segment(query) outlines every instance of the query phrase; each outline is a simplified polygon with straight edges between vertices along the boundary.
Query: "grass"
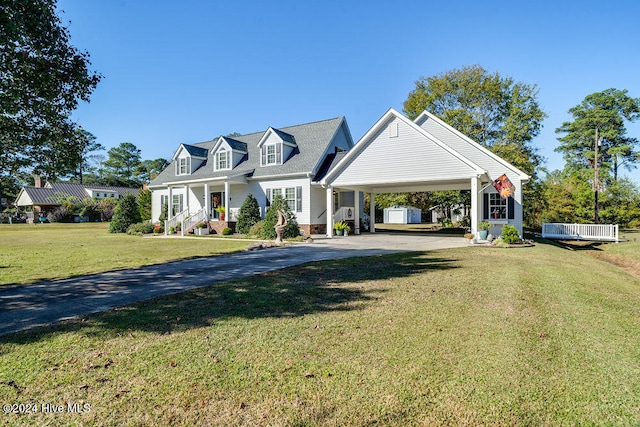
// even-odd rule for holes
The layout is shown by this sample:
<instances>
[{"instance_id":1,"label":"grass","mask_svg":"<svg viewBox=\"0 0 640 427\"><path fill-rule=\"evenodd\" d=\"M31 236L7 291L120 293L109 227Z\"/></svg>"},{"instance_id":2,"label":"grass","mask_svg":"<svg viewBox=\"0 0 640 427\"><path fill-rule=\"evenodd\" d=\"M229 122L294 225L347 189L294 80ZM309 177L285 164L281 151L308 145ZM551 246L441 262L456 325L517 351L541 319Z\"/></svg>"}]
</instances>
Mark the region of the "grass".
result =
<instances>
[{"instance_id":1,"label":"grass","mask_svg":"<svg viewBox=\"0 0 640 427\"><path fill-rule=\"evenodd\" d=\"M109 234L107 223L90 223L86 224L28 224L0 225L0 240L2 247L0 254L0 285L30 283L43 279L55 279L165 262L173 260L205 256L212 256L242 250L248 246L248 242L226 241L219 239L177 239L145 238L120 234Z\"/></svg>"},{"instance_id":2,"label":"grass","mask_svg":"<svg viewBox=\"0 0 640 427\"><path fill-rule=\"evenodd\" d=\"M88 403L91 411L83 414L0 414L4 423L99 425L500 425L639 425L640 417L640 280L614 266L593 258L587 251L569 251L558 246L539 244L534 248L506 249L468 247L457 249L313 263L251 278L218 284L176 296L170 296L46 328L0 337L0 402Z\"/></svg>"}]
</instances>

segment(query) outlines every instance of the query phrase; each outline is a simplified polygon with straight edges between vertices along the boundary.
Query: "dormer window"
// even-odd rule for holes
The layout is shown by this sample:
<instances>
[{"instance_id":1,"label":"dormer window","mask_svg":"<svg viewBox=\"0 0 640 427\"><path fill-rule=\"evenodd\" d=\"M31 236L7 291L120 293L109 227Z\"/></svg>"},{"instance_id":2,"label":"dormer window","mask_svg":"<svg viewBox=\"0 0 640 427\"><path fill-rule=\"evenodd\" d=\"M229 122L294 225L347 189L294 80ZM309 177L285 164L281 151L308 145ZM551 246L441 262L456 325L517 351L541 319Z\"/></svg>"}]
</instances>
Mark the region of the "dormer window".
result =
<instances>
[{"instance_id":1,"label":"dormer window","mask_svg":"<svg viewBox=\"0 0 640 427\"><path fill-rule=\"evenodd\" d=\"M261 163L263 166L270 165L282 164L282 144L275 143L277 144L262 145L261 150Z\"/></svg>"},{"instance_id":2,"label":"dormer window","mask_svg":"<svg viewBox=\"0 0 640 427\"><path fill-rule=\"evenodd\" d=\"M182 157L184 158L179 158L177 159L176 168L176 175L186 175L190 173L190 158L188 157Z\"/></svg>"},{"instance_id":3,"label":"dormer window","mask_svg":"<svg viewBox=\"0 0 640 427\"><path fill-rule=\"evenodd\" d=\"M230 155L231 153L223 148L221 148L216 154L216 159L215 163L216 165L216 170L226 170L231 168L231 162Z\"/></svg>"}]
</instances>

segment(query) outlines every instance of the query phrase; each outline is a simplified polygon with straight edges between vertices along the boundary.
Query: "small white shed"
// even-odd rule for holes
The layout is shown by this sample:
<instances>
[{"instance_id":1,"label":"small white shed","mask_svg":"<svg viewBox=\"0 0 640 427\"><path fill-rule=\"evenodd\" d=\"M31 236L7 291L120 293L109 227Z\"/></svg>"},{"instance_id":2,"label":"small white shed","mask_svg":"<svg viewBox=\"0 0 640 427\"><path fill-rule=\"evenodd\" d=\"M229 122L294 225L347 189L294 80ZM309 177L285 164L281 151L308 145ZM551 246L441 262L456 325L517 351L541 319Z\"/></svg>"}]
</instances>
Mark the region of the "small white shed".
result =
<instances>
[{"instance_id":1,"label":"small white shed","mask_svg":"<svg viewBox=\"0 0 640 427\"><path fill-rule=\"evenodd\" d=\"M421 209L413 207L390 207L384 209L384 223L389 224L417 224L421 223Z\"/></svg>"}]
</instances>

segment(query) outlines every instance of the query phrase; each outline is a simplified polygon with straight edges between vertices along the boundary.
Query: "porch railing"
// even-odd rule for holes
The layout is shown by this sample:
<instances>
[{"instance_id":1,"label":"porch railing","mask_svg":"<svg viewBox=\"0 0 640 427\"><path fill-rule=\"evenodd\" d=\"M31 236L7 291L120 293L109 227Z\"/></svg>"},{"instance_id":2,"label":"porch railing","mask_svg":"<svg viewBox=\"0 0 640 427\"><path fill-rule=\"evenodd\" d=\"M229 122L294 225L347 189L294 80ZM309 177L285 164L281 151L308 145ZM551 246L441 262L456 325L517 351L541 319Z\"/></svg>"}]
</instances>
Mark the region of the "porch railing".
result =
<instances>
[{"instance_id":1,"label":"porch railing","mask_svg":"<svg viewBox=\"0 0 640 427\"><path fill-rule=\"evenodd\" d=\"M351 221L355 220L355 208L353 207L340 207L334 214L334 222L344 221L351 220Z\"/></svg>"},{"instance_id":2,"label":"porch railing","mask_svg":"<svg viewBox=\"0 0 640 427\"><path fill-rule=\"evenodd\" d=\"M181 234L183 237L187 233L199 223L207 220L207 216L206 209L204 208L191 215L187 217L182 221Z\"/></svg>"},{"instance_id":3,"label":"porch railing","mask_svg":"<svg viewBox=\"0 0 640 427\"><path fill-rule=\"evenodd\" d=\"M167 220L165 220L165 235L168 235L170 227L174 227L175 228L179 223L182 228L182 224L184 220L189 214L189 210L188 208L180 212L173 217Z\"/></svg>"},{"instance_id":4,"label":"porch railing","mask_svg":"<svg viewBox=\"0 0 640 427\"><path fill-rule=\"evenodd\" d=\"M559 239L592 240L601 241L610 241L619 242L619 230L617 224L575 224L553 223L542 223L542 238Z\"/></svg>"}]
</instances>

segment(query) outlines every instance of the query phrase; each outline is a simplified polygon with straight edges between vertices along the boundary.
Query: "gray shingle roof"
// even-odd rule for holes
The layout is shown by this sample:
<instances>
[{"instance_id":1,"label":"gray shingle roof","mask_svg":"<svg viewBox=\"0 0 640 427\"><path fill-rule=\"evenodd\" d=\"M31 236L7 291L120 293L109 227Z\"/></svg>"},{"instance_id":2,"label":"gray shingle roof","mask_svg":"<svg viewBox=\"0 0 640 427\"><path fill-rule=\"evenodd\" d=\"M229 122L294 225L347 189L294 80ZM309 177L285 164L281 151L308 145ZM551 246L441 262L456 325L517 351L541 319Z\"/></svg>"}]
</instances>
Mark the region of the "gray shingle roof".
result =
<instances>
[{"instance_id":1,"label":"gray shingle roof","mask_svg":"<svg viewBox=\"0 0 640 427\"><path fill-rule=\"evenodd\" d=\"M333 137L344 121L344 116L331 119L277 129L279 136L288 138L289 142L293 141L298 147L282 165L260 166L260 152L257 145L266 131L232 137L237 141L246 145L248 155L231 171L223 171L215 172L211 166L212 162L205 162L191 175L175 176L175 161L171 162L168 167L154 179L150 185L161 185L165 183L224 177L232 174L235 175L243 173L256 179L268 176L314 172L323 160L323 156ZM209 150L213 148L218 139L195 144L194 146Z\"/></svg>"},{"instance_id":2,"label":"gray shingle roof","mask_svg":"<svg viewBox=\"0 0 640 427\"><path fill-rule=\"evenodd\" d=\"M232 149L241 151L246 152L248 148L246 143L239 141L229 137L222 137L229 145Z\"/></svg>"},{"instance_id":3,"label":"gray shingle roof","mask_svg":"<svg viewBox=\"0 0 640 427\"><path fill-rule=\"evenodd\" d=\"M190 155L203 158L206 158L208 154L208 150L203 148L192 145L184 144L182 144L182 145Z\"/></svg>"},{"instance_id":4,"label":"gray shingle roof","mask_svg":"<svg viewBox=\"0 0 640 427\"><path fill-rule=\"evenodd\" d=\"M34 187L24 187L24 190L32 201L34 205L59 205L59 199L66 197L74 197L79 201L91 196L85 189L107 192L116 193L122 197L128 193L138 196L138 188L107 186L84 185L71 183L47 183L44 188Z\"/></svg>"},{"instance_id":5,"label":"gray shingle roof","mask_svg":"<svg viewBox=\"0 0 640 427\"><path fill-rule=\"evenodd\" d=\"M283 141L295 144L295 137L278 129L272 128L275 132Z\"/></svg>"}]
</instances>

